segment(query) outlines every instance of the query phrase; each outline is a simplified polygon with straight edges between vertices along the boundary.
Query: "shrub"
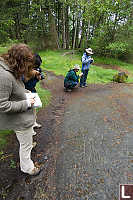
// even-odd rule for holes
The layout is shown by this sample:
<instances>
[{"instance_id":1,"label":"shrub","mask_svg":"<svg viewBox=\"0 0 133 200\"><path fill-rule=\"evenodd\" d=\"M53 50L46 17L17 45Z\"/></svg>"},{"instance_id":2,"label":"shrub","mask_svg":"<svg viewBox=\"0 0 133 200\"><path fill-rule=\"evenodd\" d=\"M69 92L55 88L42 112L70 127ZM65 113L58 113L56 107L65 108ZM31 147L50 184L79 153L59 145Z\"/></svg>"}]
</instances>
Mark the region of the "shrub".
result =
<instances>
[{"instance_id":1,"label":"shrub","mask_svg":"<svg viewBox=\"0 0 133 200\"><path fill-rule=\"evenodd\" d=\"M126 56L129 52L128 51L128 44L124 42L122 42L116 41L118 42L110 43L106 48L106 55L110 57L119 58L121 58L125 56L126 53Z\"/></svg>"}]
</instances>

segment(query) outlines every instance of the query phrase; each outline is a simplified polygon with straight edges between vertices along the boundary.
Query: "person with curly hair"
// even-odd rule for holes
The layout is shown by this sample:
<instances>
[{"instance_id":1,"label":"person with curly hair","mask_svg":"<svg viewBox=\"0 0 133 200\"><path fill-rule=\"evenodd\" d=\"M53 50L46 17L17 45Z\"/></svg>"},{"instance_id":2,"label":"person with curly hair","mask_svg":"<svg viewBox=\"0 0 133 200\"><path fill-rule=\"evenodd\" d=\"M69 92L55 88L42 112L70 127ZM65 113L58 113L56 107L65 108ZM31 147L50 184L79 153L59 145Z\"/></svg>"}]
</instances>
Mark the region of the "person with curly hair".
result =
<instances>
[{"instance_id":1,"label":"person with curly hair","mask_svg":"<svg viewBox=\"0 0 133 200\"><path fill-rule=\"evenodd\" d=\"M35 102L33 98L27 99L26 96L26 91L24 85L22 81L22 75L28 80L32 75L32 70L34 66L34 56L31 49L25 44L16 44L11 47L8 52L0 56L0 130L14 130L20 145L19 153L20 159L20 165L21 171L30 175L38 175L41 169L36 167L31 159L31 151L33 147L33 131L34 117L33 106Z\"/></svg>"}]
</instances>

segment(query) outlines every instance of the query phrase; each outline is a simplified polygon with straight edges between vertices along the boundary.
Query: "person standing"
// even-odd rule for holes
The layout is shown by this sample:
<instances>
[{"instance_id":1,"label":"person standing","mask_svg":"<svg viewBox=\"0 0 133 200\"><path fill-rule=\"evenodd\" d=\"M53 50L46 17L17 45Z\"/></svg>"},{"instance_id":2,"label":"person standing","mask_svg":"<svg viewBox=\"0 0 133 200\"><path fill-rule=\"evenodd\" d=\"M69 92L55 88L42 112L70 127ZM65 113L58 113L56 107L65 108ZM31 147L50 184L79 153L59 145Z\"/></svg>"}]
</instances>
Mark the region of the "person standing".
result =
<instances>
[{"instance_id":1,"label":"person standing","mask_svg":"<svg viewBox=\"0 0 133 200\"><path fill-rule=\"evenodd\" d=\"M25 80L25 79L23 76L22 79L26 89L32 92L32 93L36 93L37 92L35 86L36 88L36 85L39 81L44 79L44 74L43 76L42 70L40 66L41 66L42 60L40 56L40 55L35 53L34 55L35 63L34 67L32 71L33 75L29 80ZM37 123L37 116L36 109L34 109L35 119L34 123L33 128L41 128L42 126L41 124ZM35 131L33 135L36 135L36 133Z\"/></svg>"},{"instance_id":2,"label":"person standing","mask_svg":"<svg viewBox=\"0 0 133 200\"><path fill-rule=\"evenodd\" d=\"M28 79L32 76L32 69L34 66L34 56L31 49L25 44L16 44L11 47L8 52L0 56L0 130L14 130L20 145L19 153L20 159L20 167L21 171L30 175L36 175L40 173L40 168L36 167L31 158L31 151L33 147L33 131L34 117L33 106L35 102L33 98L27 99L26 96L26 91L24 85L22 81L22 75Z\"/></svg>"},{"instance_id":3,"label":"person standing","mask_svg":"<svg viewBox=\"0 0 133 200\"><path fill-rule=\"evenodd\" d=\"M35 62L34 67L32 71L33 76L28 80L25 80L25 77L22 77L23 83L24 81L25 88L33 93L36 93L37 92L35 86L36 88L36 85L39 81L44 79L44 75L42 74L42 70L40 66L42 62L42 60L40 56L38 55L40 54L34 54L34 60L35 58L34 62L34 64Z\"/></svg>"},{"instance_id":4,"label":"person standing","mask_svg":"<svg viewBox=\"0 0 133 200\"><path fill-rule=\"evenodd\" d=\"M80 80L80 87L87 87L86 80L87 80L88 72L90 68L90 66L94 61L92 57L91 59L91 56L93 53L91 48L87 48L89 49L85 49L85 51L82 57L82 71L83 75Z\"/></svg>"}]
</instances>

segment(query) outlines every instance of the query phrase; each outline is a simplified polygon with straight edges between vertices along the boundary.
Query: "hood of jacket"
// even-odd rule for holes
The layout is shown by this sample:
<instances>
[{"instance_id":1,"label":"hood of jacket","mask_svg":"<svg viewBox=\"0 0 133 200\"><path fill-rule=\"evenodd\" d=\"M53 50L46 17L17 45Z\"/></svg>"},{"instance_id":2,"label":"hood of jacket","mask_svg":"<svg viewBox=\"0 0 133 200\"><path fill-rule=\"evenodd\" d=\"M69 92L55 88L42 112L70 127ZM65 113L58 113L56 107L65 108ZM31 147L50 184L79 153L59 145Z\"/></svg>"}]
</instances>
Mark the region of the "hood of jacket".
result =
<instances>
[{"instance_id":1,"label":"hood of jacket","mask_svg":"<svg viewBox=\"0 0 133 200\"><path fill-rule=\"evenodd\" d=\"M0 67L1 67L5 70L11 72L13 72L13 70L11 70L7 64L5 64L4 60L1 56L0 58Z\"/></svg>"}]
</instances>

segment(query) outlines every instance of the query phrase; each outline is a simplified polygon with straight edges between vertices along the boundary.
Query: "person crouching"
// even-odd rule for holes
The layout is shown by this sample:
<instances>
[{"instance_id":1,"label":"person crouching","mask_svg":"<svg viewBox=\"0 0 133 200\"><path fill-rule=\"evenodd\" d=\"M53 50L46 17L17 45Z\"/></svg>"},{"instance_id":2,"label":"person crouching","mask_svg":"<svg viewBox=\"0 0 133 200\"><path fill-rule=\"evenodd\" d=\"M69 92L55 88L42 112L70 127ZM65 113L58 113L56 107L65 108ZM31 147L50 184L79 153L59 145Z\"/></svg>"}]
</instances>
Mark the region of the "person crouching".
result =
<instances>
[{"instance_id":1,"label":"person crouching","mask_svg":"<svg viewBox=\"0 0 133 200\"><path fill-rule=\"evenodd\" d=\"M68 72L64 80L64 85L66 93L67 92L71 92L73 88L74 88L78 85L79 81L79 78L84 74L82 73L78 75L75 73L78 72L80 70L80 66L77 64L75 64L73 68L70 70Z\"/></svg>"}]
</instances>

